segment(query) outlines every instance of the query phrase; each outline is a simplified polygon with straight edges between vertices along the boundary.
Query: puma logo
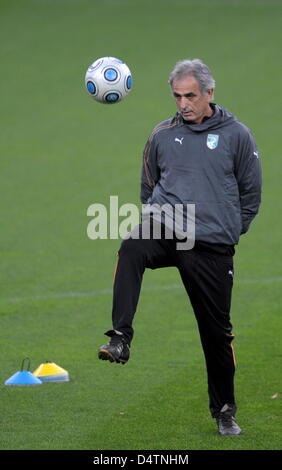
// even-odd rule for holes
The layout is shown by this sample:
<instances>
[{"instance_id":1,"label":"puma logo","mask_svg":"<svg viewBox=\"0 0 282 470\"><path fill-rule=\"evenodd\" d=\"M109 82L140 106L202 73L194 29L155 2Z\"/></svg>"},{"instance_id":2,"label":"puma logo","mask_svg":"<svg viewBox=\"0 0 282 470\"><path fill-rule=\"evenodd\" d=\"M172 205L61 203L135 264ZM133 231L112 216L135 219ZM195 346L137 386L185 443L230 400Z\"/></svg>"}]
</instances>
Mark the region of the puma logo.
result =
<instances>
[{"instance_id":1,"label":"puma logo","mask_svg":"<svg viewBox=\"0 0 282 470\"><path fill-rule=\"evenodd\" d=\"M184 138L183 136L181 139L177 138L175 138L175 142L181 143L179 144L182 145L182 142Z\"/></svg>"}]
</instances>

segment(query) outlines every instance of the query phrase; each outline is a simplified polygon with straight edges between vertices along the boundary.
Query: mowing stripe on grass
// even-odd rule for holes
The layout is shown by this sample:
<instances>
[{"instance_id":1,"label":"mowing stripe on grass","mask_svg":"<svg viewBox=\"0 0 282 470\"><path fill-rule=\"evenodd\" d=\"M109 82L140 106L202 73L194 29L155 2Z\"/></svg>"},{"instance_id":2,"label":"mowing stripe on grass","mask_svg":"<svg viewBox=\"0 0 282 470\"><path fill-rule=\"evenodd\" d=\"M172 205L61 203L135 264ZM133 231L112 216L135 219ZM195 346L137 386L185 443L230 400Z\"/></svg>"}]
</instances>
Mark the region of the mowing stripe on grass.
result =
<instances>
[{"instance_id":1,"label":"mowing stripe on grass","mask_svg":"<svg viewBox=\"0 0 282 470\"><path fill-rule=\"evenodd\" d=\"M42 295L38 295L22 297L13 297L5 299L4 301L9 302L16 302L32 300L49 299L74 298L89 298L99 296L108 295L112 294L112 289L108 288L104 288L106 289L95 290L87 292L65 292L57 293ZM274 277L272 278L250 279L246 279L236 280L236 284L261 284L282 283L282 277ZM159 286L161 285L144 287L143 288L144 291L155 291L179 289L183 289L183 285L180 283L173 283L167 285Z\"/></svg>"}]
</instances>

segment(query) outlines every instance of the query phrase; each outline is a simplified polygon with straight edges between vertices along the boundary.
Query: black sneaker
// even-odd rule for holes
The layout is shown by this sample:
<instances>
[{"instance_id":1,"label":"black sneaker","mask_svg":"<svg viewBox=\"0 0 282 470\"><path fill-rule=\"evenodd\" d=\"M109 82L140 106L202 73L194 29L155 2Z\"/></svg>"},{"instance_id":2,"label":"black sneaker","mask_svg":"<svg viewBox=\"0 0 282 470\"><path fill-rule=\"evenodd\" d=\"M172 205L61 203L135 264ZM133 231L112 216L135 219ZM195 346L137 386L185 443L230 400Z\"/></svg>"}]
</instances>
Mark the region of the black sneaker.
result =
<instances>
[{"instance_id":1,"label":"black sneaker","mask_svg":"<svg viewBox=\"0 0 282 470\"><path fill-rule=\"evenodd\" d=\"M219 434L223 436L229 436L238 435L242 433L242 431L236 422L234 416L232 416L232 408L225 404L221 410L219 414L216 419L217 420L218 430Z\"/></svg>"},{"instance_id":2,"label":"black sneaker","mask_svg":"<svg viewBox=\"0 0 282 470\"><path fill-rule=\"evenodd\" d=\"M128 344L121 333L118 333L114 330L110 330L104 333L112 338L109 343L104 345L99 348L98 353L98 358L104 360L108 360L111 362L121 363L124 364L128 361L130 354L130 348Z\"/></svg>"}]
</instances>

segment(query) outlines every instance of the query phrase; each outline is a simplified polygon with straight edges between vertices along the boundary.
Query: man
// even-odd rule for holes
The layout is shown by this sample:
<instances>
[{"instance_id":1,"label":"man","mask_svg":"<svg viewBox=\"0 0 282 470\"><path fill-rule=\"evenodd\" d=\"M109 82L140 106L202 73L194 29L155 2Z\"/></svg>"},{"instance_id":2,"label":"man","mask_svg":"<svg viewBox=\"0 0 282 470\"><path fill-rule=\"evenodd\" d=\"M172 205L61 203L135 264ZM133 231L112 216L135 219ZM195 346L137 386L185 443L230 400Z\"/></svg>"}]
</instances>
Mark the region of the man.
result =
<instances>
[{"instance_id":1,"label":"man","mask_svg":"<svg viewBox=\"0 0 282 470\"><path fill-rule=\"evenodd\" d=\"M209 68L199 59L179 61L170 75L169 82L178 110L174 117L156 126L148 140L144 152L141 183L141 202L151 206L151 221L157 218L153 207L168 204L174 207L178 204L193 204L195 208L195 243L191 249L177 249L177 236L166 238L163 229L161 238L142 237L142 225L138 226L121 245L115 277L112 318L114 328L104 333L112 339L100 348L98 354L100 359L124 364L128 361L133 333L132 324L138 301L143 275L146 268L152 269L169 266L177 266L195 314L206 362L208 381L209 406L212 417L217 420L219 434L224 435L237 435L242 432L235 420L236 406L234 392L235 359L232 344L233 337L230 316L231 295L233 283L233 257L240 235L246 232L260 205L261 183L261 169L257 147L250 131L229 112L220 106L212 102L215 84Z\"/></svg>"}]
</instances>

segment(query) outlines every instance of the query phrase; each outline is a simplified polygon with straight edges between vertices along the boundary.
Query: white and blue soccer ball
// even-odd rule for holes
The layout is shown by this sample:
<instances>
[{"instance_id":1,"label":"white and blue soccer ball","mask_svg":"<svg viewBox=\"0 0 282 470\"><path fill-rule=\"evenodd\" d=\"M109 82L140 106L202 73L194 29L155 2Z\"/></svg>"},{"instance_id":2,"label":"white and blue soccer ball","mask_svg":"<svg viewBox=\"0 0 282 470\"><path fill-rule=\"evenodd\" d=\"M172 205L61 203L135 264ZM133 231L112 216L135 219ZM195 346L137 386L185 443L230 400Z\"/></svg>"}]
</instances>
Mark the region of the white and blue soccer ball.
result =
<instances>
[{"instance_id":1,"label":"white and blue soccer ball","mask_svg":"<svg viewBox=\"0 0 282 470\"><path fill-rule=\"evenodd\" d=\"M119 59L112 57L103 57L98 59L88 67L85 77L85 83L86 89L90 96L98 102L112 104L119 102L127 96L131 90L132 86L132 75L130 70L126 63Z\"/></svg>"}]
</instances>

